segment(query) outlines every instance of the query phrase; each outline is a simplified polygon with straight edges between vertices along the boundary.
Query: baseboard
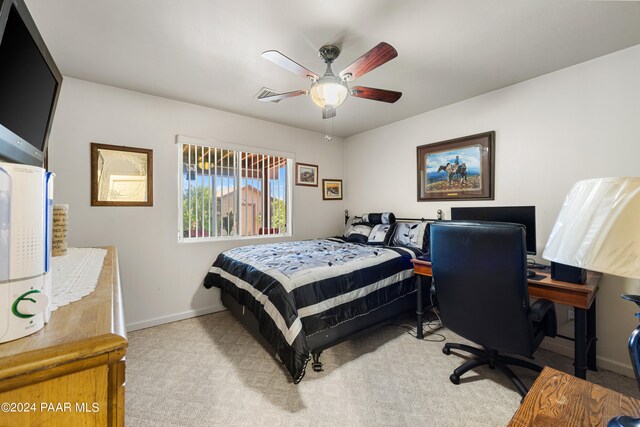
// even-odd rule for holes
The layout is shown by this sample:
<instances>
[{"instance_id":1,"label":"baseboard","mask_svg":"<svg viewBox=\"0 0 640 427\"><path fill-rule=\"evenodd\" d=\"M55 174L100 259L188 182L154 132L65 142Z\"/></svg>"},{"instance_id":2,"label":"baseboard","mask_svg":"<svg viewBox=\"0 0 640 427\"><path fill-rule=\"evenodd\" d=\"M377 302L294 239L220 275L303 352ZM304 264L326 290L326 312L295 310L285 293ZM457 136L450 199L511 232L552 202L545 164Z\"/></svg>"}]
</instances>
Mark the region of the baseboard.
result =
<instances>
[{"instance_id":1,"label":"baseboard","mask_svg":"<svg viewBox=\"0 0 640 427\"><path fill-rule=\"evenodd\" d=\"M630 378L635 378L635 374L631 365L627 365L611 359L600 356L596 356L597 368L608 370ZM546 338L539 347L573 359L574 355L573 344L569 346L558 342L558 338L554 339L550 339Z\"/></svg>"},{"instance_id":2,"label":"baseboard","mask_svg":"<svg viewBox=\"0 0 640 427\"><path fill-rule=\"evenodd\" d=\"M573 359L574 356L573 345L569 346L568 344L564 345L558 342L558 338L555 339L545 338L541 344L540 348L551 351L553 352Z\"/></svg>"},{"instance_id":3,"label":"baseboard","mask_svg":"<svg viewBox=\"0 0 640 427\"><path fill-rule=\"evenodd\" d=\"M598 356L597 358L598 368L600 368L614 372L626 376L630 378L635 378L635 374L632 367L623 364L617 361L602 357Z\"/></svg>"},{"instance_id":4,"label":"baseboard","mask_svg":"<svg viewBox=\"0 0 640 427\"><path fill-rule=\"evenodd\" d=\"M195 310L191 310L179 313L158 317L152 319L126 324L127 332L143 329L168 323L195 317L220 311L227 309L220 303L215 305Z\"/></svg>"}]
</instances>

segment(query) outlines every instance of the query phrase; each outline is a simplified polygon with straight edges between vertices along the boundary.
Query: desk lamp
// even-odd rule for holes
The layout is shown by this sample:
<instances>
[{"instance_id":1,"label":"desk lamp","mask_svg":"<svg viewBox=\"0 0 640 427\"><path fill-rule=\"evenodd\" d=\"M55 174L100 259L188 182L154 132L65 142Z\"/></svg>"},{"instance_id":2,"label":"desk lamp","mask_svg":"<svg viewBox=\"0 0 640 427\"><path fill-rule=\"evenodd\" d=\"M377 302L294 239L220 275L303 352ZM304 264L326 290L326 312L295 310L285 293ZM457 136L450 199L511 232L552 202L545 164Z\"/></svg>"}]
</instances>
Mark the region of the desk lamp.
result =
<instances>
[{"instance_id":1,"label":"desk lamp","mask_svg":"<svg viewBox=\"0 0 640 427\"><path fill-rule=\"evenodd\" d=\"M600 178L580 181L573 186L565 200L545 248L542 257L548 260L599 272L640 280L640 177L623 177L621 178ZM640 388L640 325L629 337L629 351L636 378ZM608 427L623 426L640 426L640 420L625 416L618 416L609 421ZM640 308L640 295L622 295L622 298L635 302ZM640 312L635 315L640 319Z\"/></svg>"}]
</instances>

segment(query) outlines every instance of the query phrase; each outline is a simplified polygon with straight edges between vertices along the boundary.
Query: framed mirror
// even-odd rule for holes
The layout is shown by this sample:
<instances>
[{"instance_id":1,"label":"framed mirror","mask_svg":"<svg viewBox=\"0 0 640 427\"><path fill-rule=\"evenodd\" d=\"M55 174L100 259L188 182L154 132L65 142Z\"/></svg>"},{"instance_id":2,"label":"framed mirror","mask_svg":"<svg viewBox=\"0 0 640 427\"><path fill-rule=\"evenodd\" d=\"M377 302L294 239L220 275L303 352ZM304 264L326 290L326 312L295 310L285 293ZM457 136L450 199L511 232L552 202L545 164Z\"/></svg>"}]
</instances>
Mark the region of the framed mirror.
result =
<instances>
[{"instance_id":1,"label":"framed mirror","mask_svg":"<svg viewBox=\"0 0 640 427\"><path fill-rule=\"evenodd\" d=\"M91 206L153 206L153 157L152 150L148 149L109 145L105 144L91 143Z\"/></svg>"}]
</instances>

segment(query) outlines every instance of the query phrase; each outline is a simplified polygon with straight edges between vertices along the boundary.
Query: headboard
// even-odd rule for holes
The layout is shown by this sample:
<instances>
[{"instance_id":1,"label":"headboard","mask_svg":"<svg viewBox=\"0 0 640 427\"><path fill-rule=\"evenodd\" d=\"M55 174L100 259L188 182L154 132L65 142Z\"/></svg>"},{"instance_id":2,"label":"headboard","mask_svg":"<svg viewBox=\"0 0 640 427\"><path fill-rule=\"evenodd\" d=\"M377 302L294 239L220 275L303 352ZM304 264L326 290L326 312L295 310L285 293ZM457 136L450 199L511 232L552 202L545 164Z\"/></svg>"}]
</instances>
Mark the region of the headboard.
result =
<instances>
[{"instance_id":1,"label":"headboard","mask_svg":"<svg viewBox=\"0 0 640 427\"><path fill-rule=\"evenodd\" d=\"M396 216L396 221L404 222L425 221L429 221L431 222L444 219L443 218L443 212L440 208L437 212L437 217L436 219L424 218L397 218ZM349 218L349 212L346 208L345 211L345 216L344 220L345 224L346 224ZM360 218L359 216L355 216L355 218Z\"/></svg>"}]
</instances>

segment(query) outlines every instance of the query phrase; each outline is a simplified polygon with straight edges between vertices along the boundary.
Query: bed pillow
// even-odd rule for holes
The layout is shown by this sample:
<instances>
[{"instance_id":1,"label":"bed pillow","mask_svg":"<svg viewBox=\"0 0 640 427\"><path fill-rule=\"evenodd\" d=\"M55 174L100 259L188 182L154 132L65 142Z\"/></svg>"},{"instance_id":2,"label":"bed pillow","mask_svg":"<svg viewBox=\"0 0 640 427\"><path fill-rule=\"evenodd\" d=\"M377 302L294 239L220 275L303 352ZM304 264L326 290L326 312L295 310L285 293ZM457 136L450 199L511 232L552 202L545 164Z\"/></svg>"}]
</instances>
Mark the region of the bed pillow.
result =
<instances>
[{"instance_id":1,"label":"bed pillow","mask_svg":"<svg viewBox=\"0 0 640 427\"><path fill-rule=\"evenodd\" d=\"M423 247L422 251L424 255L430 256L430 227L431 223L429 222L426 227L424 232Z\"/></svg>"},{"instance_id":2,"label":"bed pillow","mask_svg":"<svg viewBox=\"0 0 640 427\"><path fill-rule=\"evenodd\" d=\"M430 241L429 223L425 222L402 222L396 224L394 231L389 243L390 246L403 246L417 249L428 254L429 250Z\"/></svg>"},{"instance_id":3,"label":"bed pillow","mask_svg":"<svg viewBox=\"0 0 640 427\"><path fill-rule=\"evenodd\" d=\"M372 226L368 224L358 224L353 226L353 230L346 238L346 242L356 243L367 244L369 236L372 230Z\"/></svg>"},{"instance_id":4,"label":"bed pillow","mask_svg":"<svg viewBox=\"0 0 640 427\"><path fill-rule=\"evenodd\" d=\"M354 216L350 216L345 224L345 228L343 234L343 239L347 239L351 233L353 233L355 225L361 224L363 222L361 217Z\"/></svg>"},{"instance_id":5,"label":"bed pillow","mask_svg":"<svg viewBox=\"0 0 640 427\"><path fill-rule=\"evenodd\" d=\"M372 229L367 242L368 245L381 246L387 244L389 240L394 228L394 224L376 224Z\"/></svg>"},{"instance_id":6,"label":"bed pillow","mask_svg":"<svg viewBox=\"0 0 640 427\"><path fill-rule=\"evenodd\" d=\"M382 213L366 213L362 215L362 221L366 223L375 224L373 225L382 224L391 224L395 223L395 215L390 212L386 212Z\"/></svg>"}]
</instances>

